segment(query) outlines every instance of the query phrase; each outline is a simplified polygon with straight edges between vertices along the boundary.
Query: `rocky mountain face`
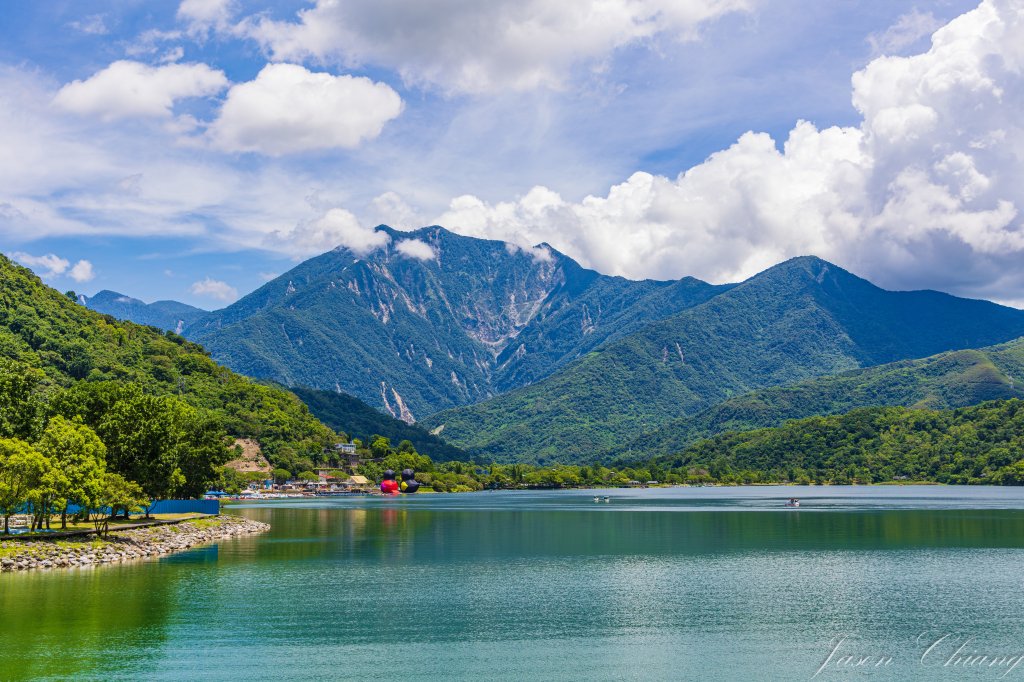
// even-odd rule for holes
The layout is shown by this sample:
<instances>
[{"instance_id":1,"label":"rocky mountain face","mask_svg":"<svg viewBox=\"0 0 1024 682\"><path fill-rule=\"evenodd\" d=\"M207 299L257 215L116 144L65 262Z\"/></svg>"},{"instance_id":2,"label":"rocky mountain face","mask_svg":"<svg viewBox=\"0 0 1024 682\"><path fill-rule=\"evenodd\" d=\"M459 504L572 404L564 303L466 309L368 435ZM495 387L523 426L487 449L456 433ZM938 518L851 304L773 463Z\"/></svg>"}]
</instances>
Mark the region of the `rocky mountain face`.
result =
<instances>
[{"instance_id":1,"label":"rocky mountain face","mask_svg":"<svg viewBox=\"0 0 1024 682\"><path fill-rule=\"evenodd\" d=\"M747 391L909 358L919 358L949 350L987 346L1024 335L1024 312L983 301L966 300L935 292L888 292L821 259L806 257L785 262L682 312L599 347L546 379L478 404L431 415L424 424L439 431L445 439L469 451L506 460L535 461L569 461L590 458L610 448L627 446L641 433L652 431L672 419L686 418Z\"/></svg>"},{"instance_id":2,"label":"rocky mountain face","mask_svg":"<svg viewBox=\"0 0 1024 682\"><path fill-rule=\"evenodd\" d=\"M185 335L204 344L216 359L239 372L284 383L349 393L408 422L445 408L471 404L545 377L590 350L706 300L727 289L689 278L674 282L634 281L597 274L545 245L527 251L502 242L462 237L437 226L406 233L383 226L377 228L391 239L387 245L362 256L342 247L303 263L230 306L203 317L185 329Z\"/></svg>"},{"instance_id":3,"label":"rocky mountain face","mask_svg":"<svg viewBox=\"0 0 1024 682\"><path fill-rule=\"evenodd\" d=\"M90 309L123 320L151 326L181 334L186 327L205 315L207 311L176 301L157 301L148 305L143 301L112 291L104 290L91 297L79 296L79 303Z\"/></svg>"}]
</instances>

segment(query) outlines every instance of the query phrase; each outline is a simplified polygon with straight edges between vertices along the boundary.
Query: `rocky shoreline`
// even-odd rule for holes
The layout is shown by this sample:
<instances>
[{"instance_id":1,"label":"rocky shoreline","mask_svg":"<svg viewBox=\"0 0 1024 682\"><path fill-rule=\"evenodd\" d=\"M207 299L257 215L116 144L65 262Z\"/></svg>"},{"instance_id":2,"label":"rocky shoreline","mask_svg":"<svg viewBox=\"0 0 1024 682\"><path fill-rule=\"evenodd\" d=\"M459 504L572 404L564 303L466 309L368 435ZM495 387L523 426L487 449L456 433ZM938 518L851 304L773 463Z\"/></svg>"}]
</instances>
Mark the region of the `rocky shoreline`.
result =
<instances>
[{"instance_id":1,"label":"rocky shoreline","mask_svg":"<svg viewBox=\"0 0 1024 682\"><path fill-rule=\"evenodd\" d=\"M179 523L128 529L119 531L114 527L106 538L91 536L62 539L0 540L0 571L6 572L39 569L86 567L156 557L186 550L196 546L232 537L264 532L271 528L266 524L229 514L183 521Z\"/></svg>"}]
</instances>

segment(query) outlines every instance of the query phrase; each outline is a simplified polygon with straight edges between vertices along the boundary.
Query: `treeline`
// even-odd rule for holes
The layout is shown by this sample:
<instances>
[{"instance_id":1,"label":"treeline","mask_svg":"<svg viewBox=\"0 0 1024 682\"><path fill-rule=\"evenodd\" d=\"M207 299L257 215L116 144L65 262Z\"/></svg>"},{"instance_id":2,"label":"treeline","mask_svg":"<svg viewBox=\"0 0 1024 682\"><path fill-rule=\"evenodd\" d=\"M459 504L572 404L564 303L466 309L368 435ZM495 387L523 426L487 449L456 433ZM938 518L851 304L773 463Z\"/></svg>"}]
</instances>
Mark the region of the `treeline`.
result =
<instances>
[{"instance_id":1,"label":"treeline","mask_svg":"<svg viewBox=\"0 0 1024 682\"><path fill-rule=\"evenodd\" d=\"M67 388L51 391L46 397L38 390L42 373L6 360L0 360L0 508L6 534L12 514L31 512L31 529L50 526L51 516L59 514L64 529L71 509L83 518L149 508L151 501L177 496L198 497L219 476L218 467L227 460L229 437L217 417L176 397L149 395L137 384L117 382L79 382Z\"/></svg>"},{"instance_id":2,"label":"treeline","mask_svg":"<svg viewBox=\"0 0 1024 682\"><path fill-rule=\"evenodd\" d=\"M418 482L437 492L468 492L489 489L552 489L563 488L625 486L638 482L642 483L668 476L668 472L656 463L649 466L629 466L618 468L584 465L557 465L503 464L456 461L435 462L428 456L418 453L410 441L404 440L395 449L388 438L375 436L364 454L375 459L361 463L356 472L375 482L379 482L385 470L400 471L407 468L414 469ZM661 482L683 482L667 479Z\"/></svg>"},{"instance_id":3,"label":"treeline","mask_svg":"<svg viewBox=\"0 0 1024 682\"><path fill-rule=\"evenodd\" d=\"M931 410L894 407L857 409L842 415L808 418L790 421L779 427L728 433L697 442L678 455L662 458L657 463L690 482L750 483L861 484L900 481L960 484L1020 485L1024 483L1024 401L1013 399L950 410Z\"/></svg>"}]
</instances>

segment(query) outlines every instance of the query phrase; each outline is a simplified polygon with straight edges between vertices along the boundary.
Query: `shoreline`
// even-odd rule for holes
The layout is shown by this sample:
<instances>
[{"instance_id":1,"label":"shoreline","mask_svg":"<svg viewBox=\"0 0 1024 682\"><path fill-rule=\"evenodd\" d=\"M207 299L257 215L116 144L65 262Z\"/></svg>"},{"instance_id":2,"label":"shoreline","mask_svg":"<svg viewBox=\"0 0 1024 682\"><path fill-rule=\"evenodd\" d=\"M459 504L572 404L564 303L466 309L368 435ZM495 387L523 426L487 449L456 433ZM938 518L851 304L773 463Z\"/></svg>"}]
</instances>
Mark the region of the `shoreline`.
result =
<instances>
[{"instance_id":1,"label":"shoreline","mask_svg":"<svg viewBox=\"0 0 1024 682\"><path fill-rule=\"evenodd\" d=\"M165 556L228 538L265 532L271 528L268 524L232 515L221 514L217 516L184 520L178 523L127 529L122 531L112 529L106 539L93 536L50 539L46 538L18 539L0 536L0 573L63 568L82 568Z\"/></svg>"}]
</instances>

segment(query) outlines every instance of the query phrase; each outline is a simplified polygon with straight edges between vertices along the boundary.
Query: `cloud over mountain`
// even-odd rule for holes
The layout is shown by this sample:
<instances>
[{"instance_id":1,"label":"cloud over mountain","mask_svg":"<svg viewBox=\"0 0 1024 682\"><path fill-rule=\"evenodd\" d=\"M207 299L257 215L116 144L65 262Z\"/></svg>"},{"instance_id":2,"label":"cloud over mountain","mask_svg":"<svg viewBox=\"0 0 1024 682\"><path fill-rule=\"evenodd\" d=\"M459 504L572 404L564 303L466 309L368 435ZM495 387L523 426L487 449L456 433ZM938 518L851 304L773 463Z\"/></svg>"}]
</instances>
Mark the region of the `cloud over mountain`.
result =
<instances>
[{"instance_id":1,"label":"cloud over mountain","mask_svg":"<svg viewBox=\"0 0 1024 682\"><path fill-rule=\"evenodd\" d=\"M787 257L811 252L854 268L890 286L937 286L999 297L1001 292L1024 289L1024 272L1017 265L1024 254L1024 230L1019 207L1024 206L1024 131L1019 114L1024 98L1024 4L1019 0L989 0L935 32L928 52L908 57L879 57L853 76L852 102L863 119L859 126L820 129L806 120L796 124L780 149L768 134L749 132L728 148L673 178L638 172L603 196L589 196L576 204L541 186L514 201L489 203L472 196L457 197L436 222L465 233L530 244L545 241L603 271L634 277L674 277L686 273L716 281L738 280Z\"/></svg>"}]
</instances>

